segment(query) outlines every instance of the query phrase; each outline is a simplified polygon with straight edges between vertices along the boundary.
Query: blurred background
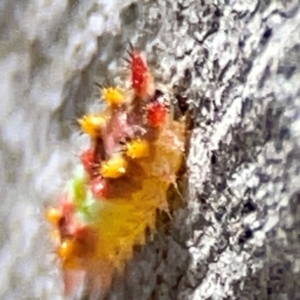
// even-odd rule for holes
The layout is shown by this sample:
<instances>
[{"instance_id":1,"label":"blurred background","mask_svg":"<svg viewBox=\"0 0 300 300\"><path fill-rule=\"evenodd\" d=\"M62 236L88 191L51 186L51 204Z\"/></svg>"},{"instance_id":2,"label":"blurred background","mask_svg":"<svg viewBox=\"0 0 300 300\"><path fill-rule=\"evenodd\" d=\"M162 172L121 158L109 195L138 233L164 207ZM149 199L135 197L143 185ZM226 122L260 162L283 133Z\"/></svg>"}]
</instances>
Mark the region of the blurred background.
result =
<instances>
[{"instance_id":1,"label":"blurred background","mask_svg":"<svg viewBox=\"0 0 300 300\"><path fill-rule=\"evenodd\" d=\"M90 103L97 100L93 81L105 79L108 73L107 68L114 69L113 63L126 48L126 42L133 33L133 25L137 18L136 14L137 6L131 1L36 1L1 1L0 7L1 37L0 63L2 103L0 111L1 137L1 154L0 158L1 170L1 199L0 266L0 299L60 299L62 284L57 262L53 253L54 248L49 239L49 228L45 222L43 213L46 205L55 202L67 179L71 176L73 163L77 160L78 149L75 144L79 137L76 119L84 113ZM121 30L122 26L126 27L125 33Z\"/></svg>"}]
</instances>

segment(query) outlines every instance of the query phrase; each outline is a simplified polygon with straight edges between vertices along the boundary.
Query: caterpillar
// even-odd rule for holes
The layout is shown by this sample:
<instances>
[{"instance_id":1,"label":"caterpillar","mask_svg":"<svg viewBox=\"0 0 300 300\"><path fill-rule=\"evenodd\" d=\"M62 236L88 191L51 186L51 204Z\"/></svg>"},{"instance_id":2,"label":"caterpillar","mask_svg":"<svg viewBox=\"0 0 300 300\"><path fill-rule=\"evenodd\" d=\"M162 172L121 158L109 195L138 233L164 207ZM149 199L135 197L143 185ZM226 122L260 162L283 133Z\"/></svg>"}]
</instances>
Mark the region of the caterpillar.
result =
<instances>
[{"instance_id":1,"label":"caterpillar","mask_svg":"<svg viewBox=\"0 0 300 300\"><path fill-rule=\"evenodd\" d=\"M131 47L129 65L131 86L128 90L117 87L100 88L106 105L104 110L94 114L84 116L78 120L82 131L90 137L90 146L79 155L80 160L64 190L55 207L48 208L46 212L47 218L54 228L55 241L57 245L57 254L60 259L65 279L65 293L68 297L73 293L78 279L81 275L94 283L92 288L106 291L110 286L115 272L123 272L126 261L133 257L133 245L144 245L146 228L152 235L155 231L157 210L169 212L167 192L171 185L175 184L177 176L184 159L184 149L186 130L184 122L175 120L170 109L170 102L167 95L156 89L154 80L147 63L141 52Z\"/></svg>"}]
</instances>

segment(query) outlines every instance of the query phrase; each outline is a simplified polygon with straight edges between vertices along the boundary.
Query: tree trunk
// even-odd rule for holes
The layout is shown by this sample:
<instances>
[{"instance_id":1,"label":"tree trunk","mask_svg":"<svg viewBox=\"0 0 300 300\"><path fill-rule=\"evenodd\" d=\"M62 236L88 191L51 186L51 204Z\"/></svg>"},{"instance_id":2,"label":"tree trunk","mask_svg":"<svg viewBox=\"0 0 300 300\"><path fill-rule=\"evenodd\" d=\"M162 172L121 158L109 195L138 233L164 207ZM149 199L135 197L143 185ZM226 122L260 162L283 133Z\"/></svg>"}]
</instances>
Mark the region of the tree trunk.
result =
<instances>
[{"instance_id":1,"label":"tree trunk","mask_svg":"<svg viewBox=\"0 0 300 300\"><path fill-rule=\"evenodd\" d=\"M195 111L195 127L192 133L188 158L188 188L185 195L186 205L175 212L168 231L161 230L145 247L136 252L134 259L129 262L124 276L116 278L107 298L120 300L169 299L300 299L300 240L300 13L298 1L231 1L177 0L103 1L16 1L2 0L0 7L0 62L2 102L0 113L1 138L0 175L1 186L0 281L0 299L61 299L62 280L49 236L49 228L43 218L44 207L54 202L71 173L78 151L86 141L78 135L76 121L97 99L92 81L104 83L108 80L117 83L121 80L120 67L129 41L145 52L157 82L167 86L174 94L174 99L189 100Z\"/></svg>"}]
</instances>

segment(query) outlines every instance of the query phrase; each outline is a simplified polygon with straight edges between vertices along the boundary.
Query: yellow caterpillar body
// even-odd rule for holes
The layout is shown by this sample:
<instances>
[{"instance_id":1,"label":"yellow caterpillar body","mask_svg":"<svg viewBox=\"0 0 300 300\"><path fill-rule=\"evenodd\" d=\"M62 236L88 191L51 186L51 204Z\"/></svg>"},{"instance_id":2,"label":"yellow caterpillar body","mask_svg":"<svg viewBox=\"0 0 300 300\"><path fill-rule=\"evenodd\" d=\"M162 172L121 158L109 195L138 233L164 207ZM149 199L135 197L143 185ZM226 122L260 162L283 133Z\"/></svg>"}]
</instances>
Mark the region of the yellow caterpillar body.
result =
<instances>
[{"instance_id":1,"label":"yellow caterpillar body","mask_svg":"<svg viewBox=\"0 0 300 300\"><path fill-rule=\"evenodd\" d=\"M76 169L72 178L68 183L64 192L56 208L52 208L47 211L47 217L55 227L56 239L58 246L57 252L61 260L66 277L66 291L68 295L73 288L68 277L75 272L84 272L85 276L94 282L94 286L104 289L108 288L116 270L122 271L127 260L133 256L133 245L145 245L145 232L147 228L154 234L157 210L168 211L167 190L175 182L184 157L185 125L181 122L173 120L171 112L165 102L165 95L154 89L154 83L146 63L137 51L133 49L131 71L132 91L128 93L112 87L103 90L103 96L107 104L107 108L98 114L84 116L79 122L83 131L90 136L91 141L89 149L80 154L81 163Z\"/></svg>"}]
</instances>

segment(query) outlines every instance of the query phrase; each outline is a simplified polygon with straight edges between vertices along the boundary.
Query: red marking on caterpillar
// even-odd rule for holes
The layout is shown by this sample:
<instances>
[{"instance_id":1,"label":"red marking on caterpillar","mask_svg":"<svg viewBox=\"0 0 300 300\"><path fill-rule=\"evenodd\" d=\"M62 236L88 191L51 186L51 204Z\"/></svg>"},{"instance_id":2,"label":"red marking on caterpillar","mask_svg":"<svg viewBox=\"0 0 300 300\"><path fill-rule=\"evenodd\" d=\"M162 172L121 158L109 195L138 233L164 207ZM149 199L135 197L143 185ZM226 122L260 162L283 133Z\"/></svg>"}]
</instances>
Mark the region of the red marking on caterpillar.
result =
<instances>
[{"instance_id":1,"label":"red marking on caterpillar","mask_svg":"<svg viewBox=\"0 0 300 300\"><path fill-rule=\"evenodd\" d=\"M101 177L101 176L97 176L99 177L94 178L91 183L91 190L93 194L96 198L105 198L109 196L109 184L107 179Z\"/></svg>"},{"instance_id":2,"label":"red marking on caterpillar","mask_svg":"<svg viewBox=\"0 0 300 300\"><path fill-rule=\"evenodd\" d=\"M90 174L92 173L94 167L95 161L95 153L94 149L88 149L81 153L80 158L83 165L86 171Z\"/></svg>"},{"instance_id":3,"label":"red marking on caterpillar","mask_svg":"<svg viewBox=\"0 0 300 300\"><path fill-rule=\"evenodd\" d=\"M164 104L156 101L150 104L149 105L147 111L147 118L150 124L154 127L158 127L162 125L165 121L168 114L168 111Z\"/></svg>"}]
</instances>

